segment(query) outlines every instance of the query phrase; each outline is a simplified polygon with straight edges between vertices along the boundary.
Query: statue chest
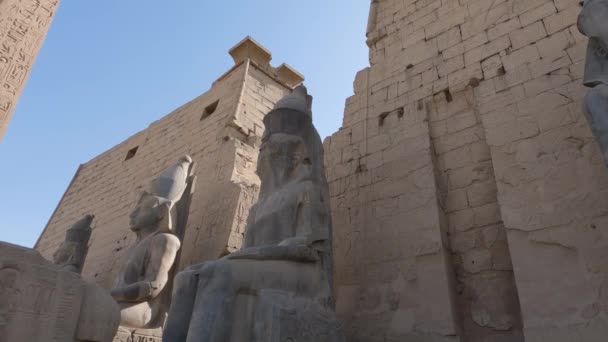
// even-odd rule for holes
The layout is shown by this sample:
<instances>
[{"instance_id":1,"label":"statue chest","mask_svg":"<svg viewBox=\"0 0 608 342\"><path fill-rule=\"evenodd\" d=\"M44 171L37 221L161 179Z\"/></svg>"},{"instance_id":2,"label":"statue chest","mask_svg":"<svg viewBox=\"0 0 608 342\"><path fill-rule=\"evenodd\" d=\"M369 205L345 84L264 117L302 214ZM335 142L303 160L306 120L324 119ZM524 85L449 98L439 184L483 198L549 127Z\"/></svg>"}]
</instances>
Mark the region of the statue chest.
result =
<instances>
[{"instance_id":1,"label":"statue chest","mask_svg":"<svg viewBox=\"0 0 608 342\"><path fill-rule=\"evenodd\" d=\"M300 201L294 189L284 189L286 190L276 192L258 202L255 213L254 224L248 234L254 234L254 243L259 246L262 245L276 244L287 238L294 237L297 223L297 214Z\"/></svg>"},{"instance_id":2,"label":"statue chest","mask_svg":"<svg viewBox=\"0 0 608 342\"><path fill-rule=\"evenodd\" d=\"M150 260L150 247L151 239L147 238L136 245L129 253L129 255L121 276L121 282L124 284L130 284L144 279L146 274L146 270Z\"/></svg>"}]
</instances>

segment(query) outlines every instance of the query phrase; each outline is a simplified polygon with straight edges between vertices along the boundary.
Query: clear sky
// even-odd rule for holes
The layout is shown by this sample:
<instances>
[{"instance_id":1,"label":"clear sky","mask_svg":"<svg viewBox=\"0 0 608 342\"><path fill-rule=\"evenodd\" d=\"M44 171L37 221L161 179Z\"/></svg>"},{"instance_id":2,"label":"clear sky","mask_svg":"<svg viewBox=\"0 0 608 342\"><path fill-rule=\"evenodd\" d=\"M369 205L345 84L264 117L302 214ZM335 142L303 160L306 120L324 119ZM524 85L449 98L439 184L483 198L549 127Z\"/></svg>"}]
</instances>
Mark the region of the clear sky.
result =
<instances>
[{"instance_id":1,"label":"clear sky","mask_svg":"<svg viewBox=\"0 0 608 342\"><path fill-rule=\"evenodd\" d=\"M213 81L234 64L227 51L248 34L272 51L274 66L286 61L306 76L305 83L315 98L313 108L316 125L322 137L332 134L340 127L345 99L352 94L352 85L356 72L368 65L368 52L364 39L370 0L230 0L124 1L61 0L59 8L0 147L0 240L32 247L79 165L117 144L208 89Z\"/></svg>"}]
</instances>

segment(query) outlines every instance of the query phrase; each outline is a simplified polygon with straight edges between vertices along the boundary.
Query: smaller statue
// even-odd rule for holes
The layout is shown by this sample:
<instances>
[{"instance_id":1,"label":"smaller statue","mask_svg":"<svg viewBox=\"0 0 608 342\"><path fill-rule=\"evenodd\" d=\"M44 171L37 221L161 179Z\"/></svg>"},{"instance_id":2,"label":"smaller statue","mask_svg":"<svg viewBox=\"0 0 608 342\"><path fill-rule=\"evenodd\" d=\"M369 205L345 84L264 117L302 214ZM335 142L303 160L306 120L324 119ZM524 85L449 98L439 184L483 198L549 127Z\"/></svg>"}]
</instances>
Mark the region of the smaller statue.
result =
<instances>
[{"instance_id":1,"label":"smaller statue","mask_svg":"<svg viewBox=\"0 0 608 342\"><path fill-rule=\"evenodd\" d=\"M592 88L587 94L584 101L584 109L588 120L594 134L598 139L606 165L608 166L608 21L608 0L585 0L583 6L582 10L578 18L578 28L581 33L589 38L586 59L584 77L583 81L585 86Z\"/></svg>"},{"instance_id":2,"label":"smaller statue","mask_svg":"<svg viewBox=\"0 0 608 342\"><path fill-rule=\"evenodd\" d=\"M80 274L88 252L88 244L91 234L91 224L94 218L94 215L86 215L86 216L74 224L66 233L65 239L57 251L53 254L53 260L55 264L60 266L65 270Z\"/></svg>"},{"instance_id":3,"label":"smaller statue","mask_svg":"<svg viewBox=\"0 0 608 342\"><path fill-rule=\"evenodd\" d=\"M170 296L165 294L170 277L170 273L181 245L180 241L173 233L174 219L172 214L176 202L180 200L187 186L188 173L192 160L188 155L180 159L177 163L166 170L156 179L151 183L150 188L143 193L136 207L130 215L130 228L137 236L136 242L129 253L127 261L119 275L116 287L111 290L111 294L118 303L121 309L121 326L138 329L151 329L160 327L164 324Z\"/></svg>"}]
</instances>

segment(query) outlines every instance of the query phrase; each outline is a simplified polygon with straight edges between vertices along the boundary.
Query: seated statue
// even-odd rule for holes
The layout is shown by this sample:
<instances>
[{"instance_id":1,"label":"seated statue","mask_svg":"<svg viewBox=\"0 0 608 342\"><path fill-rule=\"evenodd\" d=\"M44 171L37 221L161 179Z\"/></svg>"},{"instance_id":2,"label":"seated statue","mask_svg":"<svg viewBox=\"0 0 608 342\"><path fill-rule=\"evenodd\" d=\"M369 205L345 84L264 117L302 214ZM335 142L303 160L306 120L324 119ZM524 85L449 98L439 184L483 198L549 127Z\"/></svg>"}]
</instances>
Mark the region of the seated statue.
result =
<instances>
[{"instance_id":1,"label":"seated statue","mask_svg":"<svg viewBox=\"0 0 608 342\"><path fill-rule=\"evenodd\" d=\"M74 224L66 233L65 240L55 253L54 252L53 259L54 263L62 267L64 270L80 274L88 252L88 244L91 234L91 224L94 218L94 215L87 215Z\"/></svg>"},{"instance_id":2,"label":"seated statue","mask_svg":"<svg viewBox=\"0 0 608 342\"><path fill-rule=\"evenodd\" d=\"M608 25L603 23L608 17L608 0L585 0L583 7L578 19L578 27L580 32L589 38L586 59L584 76L583 81L585 86L592 88L585 97L584 110L593 132L599 142L603 155L605 163L608 167Z\"/></svg>"},{"instance_id":3,"label":"seated statue","mask_svg":"<svg viewBox=\"0 0 608 342\"><path fill-rule=\"evenodd\" d=\"M264 119L265 129L256 170L261 179L260 198L249 214L244 245L241 250L218 260L206 262L179 273L175 280L171 307L163 335L163 342L228 342L252 342L313 341L317 342L342 341L341 332L335 318L332 285L331 222L327 181L324 174L322 141L312 123L311 99L304 86L300 86L291 94L282 99Z\"/></svg>"},{"instance_id":4,"label":"seated statue","mask_svg":"<svg viewBox=\"0 0 608 342\"><path fill-rule=\"evenodd\" d=\"M165 295L168 289L167 284L170 279L170 273L181 245L180 240L172 233L174 205L182 196L186 188L189 167L193 160L189 156L185 156L155 179L148 190L144 191L136 207L130 215L130 228L137 236L136 242L129 252L127 260L119 275L116 287L111 290L111 294L118 303L121 309L121 326L138 329L151 329L160 327L164 324L170 292Z\"/></svg>"}]
</instances>

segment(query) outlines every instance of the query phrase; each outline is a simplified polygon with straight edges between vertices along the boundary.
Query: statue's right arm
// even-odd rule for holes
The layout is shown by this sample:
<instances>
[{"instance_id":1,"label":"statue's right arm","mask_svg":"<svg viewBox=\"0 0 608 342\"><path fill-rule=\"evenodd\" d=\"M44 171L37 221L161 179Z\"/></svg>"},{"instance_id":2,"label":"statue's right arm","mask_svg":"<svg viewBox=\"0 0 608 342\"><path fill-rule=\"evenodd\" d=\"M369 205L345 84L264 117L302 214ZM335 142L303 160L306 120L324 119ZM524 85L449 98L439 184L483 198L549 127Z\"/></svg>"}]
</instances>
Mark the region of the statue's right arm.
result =
<instances>
[{"instance_id":1,"label":"statue's right arm","mask_svg":"<svg viewBox=\"0 0 608 342\"><path fill-rule=\"evenodd\" d=\"M115 288L110 291L111 296L118 302L140 302L145 301L151 298L151 286L149 282L137 282L127 286Z\"/></svg>"}]
</instances>

